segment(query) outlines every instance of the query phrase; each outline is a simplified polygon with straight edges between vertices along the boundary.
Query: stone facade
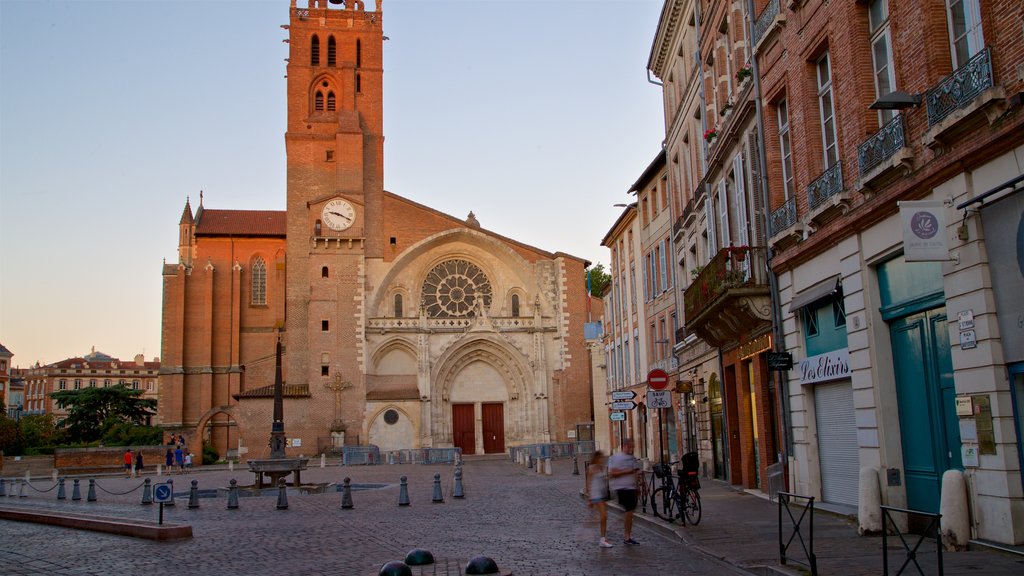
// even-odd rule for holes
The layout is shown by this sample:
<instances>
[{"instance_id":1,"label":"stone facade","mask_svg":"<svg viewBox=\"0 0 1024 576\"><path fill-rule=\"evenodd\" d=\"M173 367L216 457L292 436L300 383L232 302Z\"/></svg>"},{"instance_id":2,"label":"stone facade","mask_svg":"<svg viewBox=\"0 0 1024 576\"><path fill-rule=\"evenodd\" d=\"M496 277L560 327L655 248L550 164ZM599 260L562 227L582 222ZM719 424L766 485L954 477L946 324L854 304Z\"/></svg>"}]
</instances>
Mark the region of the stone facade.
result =
<instances>
[{"instance_id":1,"label":"stone facade","mask_svg":"<svg viewBox=\"0 0 1024 576\"><path fill-rule=\"evenodd\" d=\"M181 220L179 263L165 265L163 340L165 354L161 406L167 427L199 435L223 453L265 458L270 428L275 339L284 341L284 412L289 454L314 454L347 445L374 445L384 450L458 446L466 453L503 452L507 446L570 439L579 425L592 423L589 358L582 334L586 315L585 261L562 253L550 253L485 230L473 214L462 220L383 190L382 11L366 11L360 3L338 6L314 2L304 9L291 2L289 28L287 163L287 210L280 212L233 210L192 210L188 201Z\"/></svg>"}]
</instances>

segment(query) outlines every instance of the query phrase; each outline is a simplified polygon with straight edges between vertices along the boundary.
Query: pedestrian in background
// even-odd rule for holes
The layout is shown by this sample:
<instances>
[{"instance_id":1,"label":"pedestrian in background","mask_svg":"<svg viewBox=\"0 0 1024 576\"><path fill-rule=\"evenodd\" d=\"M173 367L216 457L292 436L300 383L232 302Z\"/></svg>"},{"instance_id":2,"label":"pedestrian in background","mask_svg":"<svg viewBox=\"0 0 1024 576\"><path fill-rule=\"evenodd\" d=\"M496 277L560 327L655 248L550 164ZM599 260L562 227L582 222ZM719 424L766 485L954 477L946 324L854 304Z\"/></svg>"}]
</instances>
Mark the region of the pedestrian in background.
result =
<instances>
[{"instance_id":1,"label":"pedestrian in background","mask_svg":"<svg viewBox=\"0 0 1024 576\"><path fill-rule=\"evenodd\" d=\"M192 468L193 455L192 453L188 453L184 455L185 473L190 473Z\"/></svg>"},{"instance_id":2,"label":"pedestrian in background","mask_svg":"<svg viewBox=\"0 0 1024 576\"><path fill-rule=\"evenodd\" d=\"M143 460L143 455L141 450L136 452L135 459L135 473L140 477L141 477L143 470L144 465Z\"/></svg>"},{"instance_id":3,"label":"pedestrian in background","mask_svg":"<svg viewBox=\"0 0 1024 576\"><path fill-rule=\"evenodd\" d=\"M180 446L175 449L174 455L176 468L177 468L177 473L182 473L184 465L184 454L182 449Z\"/></svg>"},{"instance_id":4,"label":"pedestrian in background","mask_svg":"<svg viewBox=\"0 0 1024 576\"><path fill-rule=\"evenodd\" d=\"M588 492L590 507L597 510L599 515L600 537L599 544L600 548L609 548L613 546L607 539L606 535L607 523L607 507L606 503L609 498L608 478L606 469L607 461L602 451L595 450L587 467L588 483Z\"/></svg>"},{"instance_id":5,"label":"pedestrian in background","mask_svg":"<svg viewBox=\"0 0 1024 576\"><path fill-rule=\"evenodd\" d=\"M133 457L132 452L130 448L127 448L123 456L124 468L126 477L133 477L134 473L132 468L133 466Z\"/></svg>"},{"instance_id":6,"label":"pedestrian in background","mask_svg":"<svg viewBox=\"0 0 1024 576\"><path fill-rule=\"evenodd\" d=\"M168 474L170 474L173 466L174 458L174 453L171 448L167 448L165 456L165 467ZM173 442L173 436L172 438L172 444Z\"/></svg>"},{"instance_id":7,"label":"pedestrian in background","mask_svg":"<svg viewBox=\"0 0 1024 576\"><path fill-rule=\"evenodd\" d=\"M622 441L621 449L609 459L609 484L611 489L615 491L619 504L624 508L624 544L634 546L639 544L631 535L634 511L637 503L637 474L638 462L633 455L634 445L632 439L627 438Z\"/></svg>"}]
</instances>

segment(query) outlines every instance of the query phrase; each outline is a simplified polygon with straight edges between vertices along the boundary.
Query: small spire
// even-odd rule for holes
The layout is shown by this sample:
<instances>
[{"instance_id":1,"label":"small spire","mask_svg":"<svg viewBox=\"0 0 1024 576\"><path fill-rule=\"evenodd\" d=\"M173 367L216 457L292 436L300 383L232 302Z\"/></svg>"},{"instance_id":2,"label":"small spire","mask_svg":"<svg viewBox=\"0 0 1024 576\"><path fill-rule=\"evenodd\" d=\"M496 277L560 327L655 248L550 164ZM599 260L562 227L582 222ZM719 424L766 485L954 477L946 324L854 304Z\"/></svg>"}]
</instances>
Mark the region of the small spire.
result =
<instances>
[{"instance_id":1,"label":"small spire","mask_svg":"<svg viewBox=\"0 0 1024 576\"><path fill-rule=\"evenodd\" d=\"M192 224L194 221L189 197L187 195L186 203L179 224Z\"/></svg>"},{"instance_id":2,"label":"small spire","mask_svg":"<svg viewBox=\"0 0 1024 576\"><path fill-rule=\"evenodd\" d=\"M480 228L480 224L472 211L470 211L466 219L466 223L470 226L476 228Z\"/></svg>"}]
</instances>

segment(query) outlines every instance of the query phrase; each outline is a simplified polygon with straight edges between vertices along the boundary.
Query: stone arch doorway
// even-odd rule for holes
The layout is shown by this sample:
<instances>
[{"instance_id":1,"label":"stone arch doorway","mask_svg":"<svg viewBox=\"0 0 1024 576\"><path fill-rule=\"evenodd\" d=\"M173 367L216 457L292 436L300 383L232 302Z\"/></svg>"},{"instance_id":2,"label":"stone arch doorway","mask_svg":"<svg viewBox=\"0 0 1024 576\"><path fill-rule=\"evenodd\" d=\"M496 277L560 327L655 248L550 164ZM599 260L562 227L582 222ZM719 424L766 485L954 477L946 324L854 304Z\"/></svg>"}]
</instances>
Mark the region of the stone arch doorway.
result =
<instances>
[{"instance_id":1,"label":"stone arch doorway","mask_svg":"<svg viewBox=\"0 0 1024 576\"><path fill-rule=\"evenodd\" d=\"M191 451L196 454L196 458L201 462L201 455L203 446L211 446L222 460L239 460L240 435L237 421L234 414L235 408L227 405L210 409L200 420L197 426L198 437L202 440L199 446L194 447Z\"/></svg>"}]
</instances>

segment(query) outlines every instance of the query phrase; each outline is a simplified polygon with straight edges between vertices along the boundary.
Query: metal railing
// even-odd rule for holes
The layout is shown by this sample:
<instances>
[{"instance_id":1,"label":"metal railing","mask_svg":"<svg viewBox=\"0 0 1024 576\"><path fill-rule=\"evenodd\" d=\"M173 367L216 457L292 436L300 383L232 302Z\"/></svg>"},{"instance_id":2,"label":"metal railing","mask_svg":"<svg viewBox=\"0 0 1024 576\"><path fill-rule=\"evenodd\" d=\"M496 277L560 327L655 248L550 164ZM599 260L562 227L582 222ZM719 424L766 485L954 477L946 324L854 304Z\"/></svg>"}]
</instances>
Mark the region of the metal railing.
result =
<instances>
[{"instance_id":1,"label":"metal railing","mask_svg":"<svg viewBox=\"0 0 1024 576\"><path fill-rule=\"evenodd\" d=\"M791 227L797 222L797 216L796 197L791 197L784 202L782 206L772 212L769 217L769 235L774 236Z\"/></svg>"},{"instance_id":2,"label":"metal railing","mask_svg":"<svg viewBox=\"0 0 1024 576\"><path fill-rule=\"evenodd\" d=\"M994 82L992 70L990 48L986 48L976 54L939 84L925 93L925 100L929 126L933 126L941 121L954 111L966 105L985 90L993 86Z\"/></svg>"},{"instance_id":3,"label":"metal railing","mask_svg":"<svg viewBox=\"0 0 1024 576\"><path fill-rule=\"evenodd\" d=\"M943 560L941 539L938 535L940 524L941 514L937 514L882 505L880 507L883 515L882 538L883 576L888 576L889 572L888 547L888 526L891 526L901 543L905 552L905 558L896 575L901 575L911 562L917 569L917 573L924 576L925 572L917 560L917 552L926 537L934 536L936 544L937 564L937 576L943 576ZM891 515L892 512L905 514L919 516L931 519L926 527L918 536L916 543L911 547Z\"/></svg>"},{"instance_id":4,"label":"metal railing","mask_svg":"<svg viewBox=\"0 0 1024 576\"><path fill-rule=\"evenodd\" d=\"M381 463L380 449L376 446L347 446L343 447L342 460L342 465L372 465Z\"/></svg>"},{"instance_id":5,"label":"metal railing","mask_svg":"<svg viewBox=\"0 0 1024 576\"><path fill-rule=\"evenodd\" d=\"M778 492L778 526L780 562L784 566L790 561L806 566L810 569L811 576L818 576L817 565L813 546L814 528L813 530L814 498L785 492ZM807 562L787 555L789 547L793 544L794 540L798 540ZM795 505L799 512L799 517L795 517L790 504L793 499L807 502L804 505ZM783 525L783 510L785 510L788 518L787 527L788 538L784 542ZM805 542L802 530L805 518L807 522L807 541Z\"/></svg>"},{"instance_id":6,"label":"metal railing","mask_svg":"<svg viewBox=\"0 0 1024 576\"><path fill-rule=\"evenodd\" d=\"M892 156L905 145L903 115L897 115L884 125L872 136L858 147L858 162L859 172L862 176Z\"/></svg>"},{"instance_id":7,"label":"metal railing","mask_svg":"<svg viewBox=\"0 0 1024 576\"><path fill-rule=\"evenodd\" d=\"M388 464L432 464L453 463L458 462L461 458L461 448L455 447L450 448L428 448L396 450L384 452L381 455L382 461Z\"/></svg>"},{"instance_id":8,"label":"metal railing","mask_svg":"<svg viewBox=\"0 0 1024 576\"><path fill-rule=\"evenodd\" d=\"M532 459L543 458L548 458L571 457L575 455L583 455L592 453L595 449L595 441L580 441L578 442L568 442L537 444L514 446L509 448L509 453L511 461L517 461L520 454L524 455L529 455Z\"/></svg>"},{"instance_id":9,"label":"metal railing","mask_svg":"<svg viewBox=\"0 0 1024 576\"><path fill-rule=\"evenodd\" d=\"M687 321L694 319L714 301L729 290L753 284L767 284L767 279L765 270L766 250L760 247L741 246L722 248L708 264L704 266L694 280L684 291L684 313Z\"/></svg>"},{"instance_id":10,"label":"metal railing","mask_svg":"<svg viewBox=\"0 0 1024 576\"><path fill-rule=\"evenodd\" d=\"M780 4L779 0L771 0L758 17L754 27L754 40L753 45L756 46L764 35L769 29L776 16L780 15Z\"/></svg>"},{"instance_id":11,"label":"metal railing","mask_svg":"<svg viewBox=\"0 0 1024 576\"><path fill-rule=\"evenodd\" d=\"M841 162L837 161L807 187L808 204L812 209L816 208L820 205L828 198L840 193L843 189L843 179L841 166Z\"/></svg>"},{"instance_id":12,"label":"metal railing","mask_svg":"<svg viewBox=\"0 0 1024 576\"><path fill-rule=\"evenodd\" d=\"M784 466L782 462L777 462L767 467L767 476L769 500L774 503L779 494L784 488Z\"/></svg>"}]
</instances>

